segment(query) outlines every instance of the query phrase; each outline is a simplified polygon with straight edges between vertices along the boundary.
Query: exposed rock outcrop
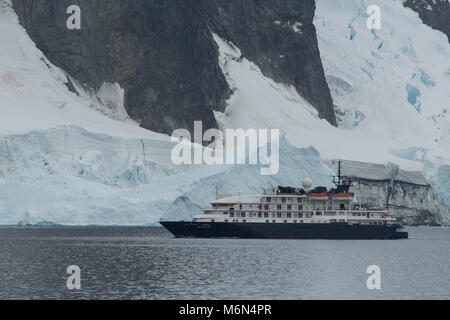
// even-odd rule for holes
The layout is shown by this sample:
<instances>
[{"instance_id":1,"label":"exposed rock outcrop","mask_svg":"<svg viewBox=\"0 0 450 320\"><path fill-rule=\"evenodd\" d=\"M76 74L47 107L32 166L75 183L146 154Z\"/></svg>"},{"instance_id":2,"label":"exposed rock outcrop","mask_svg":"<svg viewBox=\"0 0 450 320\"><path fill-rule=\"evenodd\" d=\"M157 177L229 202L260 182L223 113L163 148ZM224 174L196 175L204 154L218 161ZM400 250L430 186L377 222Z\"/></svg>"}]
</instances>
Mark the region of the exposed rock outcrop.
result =
<instances>
[{"instance_id":1,"label":"exposed rock outcrop","mask_svg":"<svg viewBox=\"0 0 450 320\"><path fill-rule=\"evenodd\" d=\"M336 125L332 100L324 75L319 53L313 20L315 9L314 0L300 1L291 0L273 1L172 0L58 0L13 0L13 4L22 24L32 39L52 63L62 68L77 80L97 90L104 82L117 83L125 90L125 107L129 115L147 129L170 134L175 128L187 128L192 130L194 120L202 120L205 128L218 127L212 111L223 111L231 92L219 66L217 47L212 37L211 30L237 44L244 55L261 67L264 73L278 81L293 85L319 112L319 116ZM73 4L80 5L82 21L81 30L67 30L66 23L68 6Z\"/></svg>"},{"instance_id":2,"label":"exposed rock outcrop","mask_svg":"<svg viewBox=\"0 0 450 320\"><path fill-rule=\"evenodd\" d=\"M410 8L418 13L423 22L432 28L440 31L446 34L450 43L450 2L447 0L406 0L403 5Z\"/></svg>"}]
</instances>

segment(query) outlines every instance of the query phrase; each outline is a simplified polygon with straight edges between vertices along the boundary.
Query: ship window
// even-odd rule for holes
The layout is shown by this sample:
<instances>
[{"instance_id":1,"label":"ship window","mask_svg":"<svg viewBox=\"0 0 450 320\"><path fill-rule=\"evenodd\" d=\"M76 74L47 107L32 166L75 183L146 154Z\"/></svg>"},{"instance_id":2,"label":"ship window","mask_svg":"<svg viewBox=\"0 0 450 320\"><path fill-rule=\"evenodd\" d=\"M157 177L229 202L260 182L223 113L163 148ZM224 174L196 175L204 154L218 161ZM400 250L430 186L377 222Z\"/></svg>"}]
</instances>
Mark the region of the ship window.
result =
<instances>
[{"instance_id":1,"label":"ship window","mask_svg":"<svg viewBox=\"0 0 450 320\"><path fill-rule=\"evenodd\" d=\"M273 223L276 223L276 220L272 220Z\"/></svg>"},{"instance_id":2,"label":"ship window","mask_svg":"<svg viewBox=\"0 0 450 320\"><path fill-rule=\"evenodd\" d=\"M303 211L303 207L304 206L300 205L298 206L298 210Z\"/></svg>"},{"instance_id":3,"label":"ship window","mask_svg":"<svg viewBox=\"0 0 450 320\"><path fill-rule=\"evenodd\" d=\"M245 217L245 212L242 212L241 215L241 217Z\"/></svg>"},{"instance_id":4,"label":"ship window","mask_svg":"<svg viewBox=\"0 0 450 320\"><path fill-rule=\"evenodd\" d=\"M292 214L291 216L291 213L287 213L287 218L291 218Z\"/></svg>"},{"instance_id":5,"label":"ship window","mask_svg":"<svg viewBox=\"0 0 450 320\"><path fill-rule=\"evenodd\" d=\"M285 203L286 202L286 198L284 197L282 197L282 202Z\"/></svg>"},{"instance_id":6,"label":"ship window","mask_svg":"<svg viewBox=\"0 0 450 320\"><path fill-rule=\"evenodd\" d=\"M225 221L225 222L229 222L226 218Z\"/></svg>"},{"instance_id":7,"label":"ship window","mask_svg":"<svg viewBox=\"0 0 450 320\"><path fill-rule=\"evenodd\" d=\"M281 205L277 205L277 209L280 210L282 209L282 206Z\"/></svg>"},{"instance_id":8,"label":"ship window","mask_svg":"<svg viewBox=\"0 0 450 320\"><path fill-rule=\"evenodd\" d=\"M271 202L271 198L269 197L267 197L267 202L271 203L269 202Z\"/></svg>"},{"instance_id":9,"label":"ship window","mask_svg":"<svg viewBox=\"0 0 450 320\"><path fill-rule=\"evenodd\" d=\"M269 210L269 205L264 205L264 210Z\"/></svg>"},{"instance_id":10,"label":"ship window","mask_svg":"<svg viewBox=\"0 0 450 320\"><path fill-rule=\"evenodd\" d=\"M345 205L343 204L340 205L340 210L346 210Z\"/></svg>"},{"instance_id":11,"label":"ship window","mask_svg":"<svg viewBox=\"0 0 450 320\"><path fill-rule=\"evenodd\" d=\"M299 218L302 218L303 216L303 214L301 213L299 213Z\"/></svg>"},{"instance_id":12,"label":"ship window","mask_svg":"<svg viewBox=\"0 0 450 320\"><path fill-rule=\"evenodd\" d=\"M234 217L234 212L230 212L230 217Z\"/></svg>"},{"instance_id":13,"label":"ship window","mask_svg":"<svg viewBox=\"0 0 450 320\"><path fill-rule=\"evenodd\" d=\"M292 210L292 206L291 205L287 205L287 210Z\"/></svg>"},{"instance_id":14,"label":"ship window","mask_svg":"<svg viewBox=\"0 0 450 320\"><path fill-rule=\"evenodd\" d=\"M215 219L211 219L211 222L215 222Z\"/></svg>"},{"instance_id":15,"label":"ship window","mask_svg":"<svg viewBox=\"0 0 450 320\"><path fill-rule=\"evenodd\" d=\"M300 220L300 223L303 223L303 220Z\"/></svg>"},{"instance_id":16,"label":"ship window","mask_svg":"<svg viewBox=\"0 0 450 320\"><path fill-rule=\"evenodd\" d=\"M268 212L264 212L264 216L266 219L269 215Z\"/></svg>"},{"instance_id":17,"label":"ship window","mask_svg":"<svg viewBox=\"0 0 450 320\"><path fill-rule=\"evenodd\" d=\"M244 219L243 222L244 223L248 222Z\"/></svg>"},{"instance_id":18,"label":"ship window","mask_svg":"<svg viewBox=\"0 0 450 320\"><path fill-rule=\"evenodd\" d=\"M281 212L278 212L277 215L278 218L281 218L282 214L281 216Z\"/></svg>"},{"instance_id":19,"label":"ship window","mask_svg":"<svg viewBox=\"0 0 450 320\"><path fill-rule=\"evenodd\" d=\"M262 213L260 211L258 214L259 219L260 218L262 217Z\"/></svg>"},{"instance_id":20,"label":"ship window","mask_svg":"<svg viewBox=\"0 0 450 320\"><path fill-rule=\"evenodd\" d=\"M284 219L284 223L287 223L289 221L285 220Z\"/></svg>"},{"instance_id":21,"label":"ship window","mask_svg":"<svg viewBox=\"0 0 450 320\"><path fill-rule=\"evenodd\" d=\"M270 223L270 221L268 220L266 220L266 223Z\"/></svg>"}]
</instances>

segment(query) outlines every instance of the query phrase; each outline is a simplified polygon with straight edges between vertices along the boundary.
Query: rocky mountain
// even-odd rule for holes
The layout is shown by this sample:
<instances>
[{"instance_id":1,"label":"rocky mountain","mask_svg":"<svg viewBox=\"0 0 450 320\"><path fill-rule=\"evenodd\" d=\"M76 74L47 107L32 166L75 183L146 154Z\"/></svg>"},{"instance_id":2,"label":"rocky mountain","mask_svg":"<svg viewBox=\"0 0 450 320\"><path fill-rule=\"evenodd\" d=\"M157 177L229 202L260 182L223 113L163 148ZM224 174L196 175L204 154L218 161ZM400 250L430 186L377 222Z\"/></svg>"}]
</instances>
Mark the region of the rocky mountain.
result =
<instances>
[{"instance_id":1,"label":"rocky mountain","mask_svg":"<svg viewBox=\"0 0 450 320\"><path fill-rule=\"evenodd\" d=\"M336 124L332 100L322 68L313 21L315 6L314 0L301 1L289 0L275 1L171 0L63 0L59 1L43 0L13 0L14 8L31 38L51 62L64 70L75 79L97 90L104 82L117 83L125 90L125 107L129 115L145 128L164 133L170 133L177 128L188 128L192 130L194 120L202 120L206 129L218 127L212 111L224 111L231 91L219 66L217 46L212 37L212 31L238 45L243 55L256 63L266 75L280 82L291 85L319 111L319 117L327 119L332 125ZM76 3L81 9L81 30L70 30L66 27L67 7Z\"/></svg>"},{"instance_id":2,"label":"rocky mountain","mask_svg":"<svg viewBox=\"0 0 450 320\"><path fill-rule=\"evenodd\" d=\"M424 23L431 27L444 33L448 36L450 42L450 1L446 0L406 0L404 3L405 6L417 12Z\"/></svg>"}]
</instances>

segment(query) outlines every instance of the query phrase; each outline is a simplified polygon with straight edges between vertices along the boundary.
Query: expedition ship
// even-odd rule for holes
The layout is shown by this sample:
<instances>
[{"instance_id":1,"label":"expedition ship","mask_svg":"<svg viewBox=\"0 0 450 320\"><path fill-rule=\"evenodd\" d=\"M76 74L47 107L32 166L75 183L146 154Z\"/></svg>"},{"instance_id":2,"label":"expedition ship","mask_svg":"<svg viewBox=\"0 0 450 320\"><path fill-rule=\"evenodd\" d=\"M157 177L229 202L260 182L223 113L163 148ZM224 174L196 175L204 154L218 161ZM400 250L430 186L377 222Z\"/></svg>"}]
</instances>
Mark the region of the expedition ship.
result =
<instances>
[{"instance_id":1,"label":"expedition ship","mask_svg":"<svg viewBox=\"0 0 450 320\"><path fill-rule=\"evenodd\" d=\"M160 222L166 229L176 237L183 238L235 238L258 239L407 239L408 235L394 217L390 217L386 209L372 208L359 204L354 195L349 192L351 182L348 178L342 179L339 171L335 188L329 190L324 187L317 187L311 191L312 182L308 178L303 181L302 188L282 187L277 187L264 190L263 195L217 197L212 203L212 208L204 210L204 214L193 217L192 221L179 221L175 222L165 221Z\"/></svg>"}]
</instances>

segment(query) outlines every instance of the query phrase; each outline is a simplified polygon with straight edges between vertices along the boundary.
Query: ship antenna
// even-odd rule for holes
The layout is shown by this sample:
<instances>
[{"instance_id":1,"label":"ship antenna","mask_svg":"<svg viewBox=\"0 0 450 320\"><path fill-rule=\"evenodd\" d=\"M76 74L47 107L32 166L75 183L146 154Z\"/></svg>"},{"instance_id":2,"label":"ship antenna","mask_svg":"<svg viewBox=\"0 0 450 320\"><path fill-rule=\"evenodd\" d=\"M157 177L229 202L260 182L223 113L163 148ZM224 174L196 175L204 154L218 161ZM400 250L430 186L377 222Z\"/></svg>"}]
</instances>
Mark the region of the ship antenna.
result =
<instances>
[{"instance_id":1,"label":"ship antenna","mask_svg":"<svg viewBox=\"0 0 450 320\"><path fill-rule=\"evenodd\" d=\"M338 163L338 184L341 185L341 179L342 175L341 166L341 160L339 160Z\"/></svg>"}]
</instances>

